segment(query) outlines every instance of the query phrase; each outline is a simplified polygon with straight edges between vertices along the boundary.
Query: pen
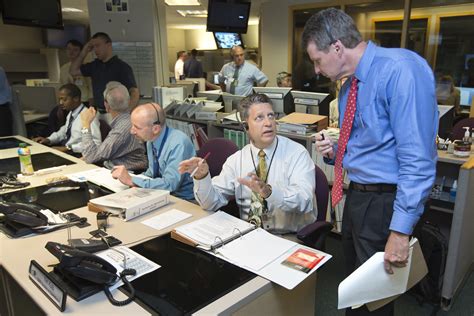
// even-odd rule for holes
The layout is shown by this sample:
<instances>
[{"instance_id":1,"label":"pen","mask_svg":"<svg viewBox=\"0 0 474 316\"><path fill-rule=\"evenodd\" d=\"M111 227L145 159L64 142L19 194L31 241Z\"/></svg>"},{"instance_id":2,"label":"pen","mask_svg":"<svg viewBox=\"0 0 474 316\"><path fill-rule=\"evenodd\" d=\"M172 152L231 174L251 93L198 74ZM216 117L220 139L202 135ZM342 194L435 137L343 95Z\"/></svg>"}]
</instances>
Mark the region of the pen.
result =
<instances>
[{"instance_id":1,"label":"pen","mask_svg":"<svg viewBox=\"0 0 474 316\"><path fill-rule=\"evenodd\" d=\"M194 169L190 175L190 177L194 177L194 176L198 169L206 159L210 156L210 152L208 152L198 164L195 169Z\"/></svg>"}]
</instances>

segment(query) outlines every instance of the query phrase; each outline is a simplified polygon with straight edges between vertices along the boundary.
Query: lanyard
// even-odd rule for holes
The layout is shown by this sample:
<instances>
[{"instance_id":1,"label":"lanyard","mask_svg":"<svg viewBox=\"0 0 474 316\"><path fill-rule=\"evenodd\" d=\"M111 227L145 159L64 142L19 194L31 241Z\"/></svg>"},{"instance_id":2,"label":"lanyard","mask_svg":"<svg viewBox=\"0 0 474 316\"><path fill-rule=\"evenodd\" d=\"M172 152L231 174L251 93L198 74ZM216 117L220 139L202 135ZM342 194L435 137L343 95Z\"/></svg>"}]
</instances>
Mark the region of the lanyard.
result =
<instances>
[{"instance_id":1,"label":"lanyard","mask_svg":"<svg viewBox=\"0 0 474 316\"><path fill-rule=\"evenodd\" d=\"M266 183L267 183L268 176L270 172L270 168L271 168L274 157L277 150L279 141L277 136L277 142L274 150L271 157L269 167L268 167L265 179L260 179L263 181ZM252 155L252 161L255 171L256 175L257 173L257 168L255 164L255 161L252 150L250 147L251 157Z\"/></svg>"},{"instance_id":2,"label":"lanyard","mask_svg":"<svg viewBox=\"0 0 474 316\"><path fill-rule=\"evenodd\" d=\"M154 158L154 177L158 177L160 176L159 167L159 157L160 157L165 143L168 137L169 128L166 125L165 128L165 132L164 136L157 153ZM153 150L155 154L156 152L154 145L152 144Z\"/></svg>"}]
</instances>

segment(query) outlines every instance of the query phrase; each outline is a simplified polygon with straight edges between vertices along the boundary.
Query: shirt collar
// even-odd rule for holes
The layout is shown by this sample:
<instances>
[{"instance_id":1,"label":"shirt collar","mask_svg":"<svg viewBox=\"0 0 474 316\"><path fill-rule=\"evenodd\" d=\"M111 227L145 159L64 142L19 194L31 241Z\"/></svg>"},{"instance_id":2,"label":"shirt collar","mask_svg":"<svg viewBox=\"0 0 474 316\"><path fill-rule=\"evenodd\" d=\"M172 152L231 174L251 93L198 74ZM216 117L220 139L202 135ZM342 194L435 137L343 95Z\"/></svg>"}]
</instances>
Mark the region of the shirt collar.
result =
<instances>
[{"instance_id":1,"label":"shirt collar","mask_svg":"<svg viewBox=\"0 0 474 316\"><path fill-rule=\"evenodd\" d=\"M169 128L165 125L164 129L163 127L162 129L158 137L159 138L157 138L152 142L155 147L156 145L157 149L162 142L166 131L167 128Z\"/></svg>"},{"instance_id":2,"label":"shirt collar","mask_svg":"<svg viewBox=\"0 0 474 316\"><path fill-rule=\"evenodd\" d=\"M278 136L277 135L271 145L266 148L263 149L266 155L266 159L268 159L272 156L274 151L276 147L277 139ZM257 161L258 159L258 154L260 150L260 149L254 146L253 143L250 143L250 150L251 150L254 157L257 157Z\"/></svg>"},{"instance_id":3,"label":"shirt collar","mask_svg":"<svg viewBox=\"0 0 474 316\"><path fill-rule=\"evenodd\" d=\"M370 69L374 59L377 47L373 42L369 41L367 46L357 66L355 73L356 78L361 82L365 82L368 78Z\"/></svg>"},{"instance_id":4,"label":"shirt collar","mask_svg":"<svg viewBox=\"0 0 474 316\"><path fill-rule=\"evenodd\" d=\"M115 126L119 122L125 120L130 120L130 114L128 113L119 113L118 115L111 120L110 126L111 128Z\"/></svg>"},{"instance_id":5,"label":"shirt collar","mask_svg":"<svg viewBox=\"0 0 474 316\"><path fill-rule=\"evenodd\" d=\"M72 111L70 112L71 116L75 117L81 112L84 107L84 105L82 102L79 106Z\"/></svg>"},{"instance_id":6,"label":"shirt collar","mask_svg":"<svg viewBox=\"0 0 474 316\"><path fill-rule=\"evenodd\" d=\"M236 68L243 68L245 64L245 59L244 62L239 66L238 67L233 60L232 64L235 69Z\"/></svg>"}]
</instances>

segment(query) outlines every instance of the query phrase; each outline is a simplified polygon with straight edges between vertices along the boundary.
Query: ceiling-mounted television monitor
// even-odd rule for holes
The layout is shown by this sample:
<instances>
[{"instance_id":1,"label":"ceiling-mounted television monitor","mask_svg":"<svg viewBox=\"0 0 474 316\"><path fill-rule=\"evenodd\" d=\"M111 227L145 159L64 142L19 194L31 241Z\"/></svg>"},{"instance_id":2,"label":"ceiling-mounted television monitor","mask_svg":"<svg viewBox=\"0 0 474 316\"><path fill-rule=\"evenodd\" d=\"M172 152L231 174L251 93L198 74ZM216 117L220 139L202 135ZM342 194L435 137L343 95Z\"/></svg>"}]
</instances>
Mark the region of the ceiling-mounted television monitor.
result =
<instances>
[{"instance_id":1,"label":"ceiling-mounted television monitor","mask_svg":"<svg viewBox=\"0 0 474 316\"><path fill-rule=\"evenodd\" d=\"M47 47L52 48L65 48L69 40L77 40L84 45L88 42L89 36L88 28L86 25L78 24L65 24L63 30L55 29L44 29L44 42Z\"/></svg>"},{"instance_id":2,"label":"ceiling-mounted television monitor","mask_svg":"<svg viewBox=\"0 0 474 316\"><path fill-rule=\"evenodd\" d=\"M63 29L63 24L61 6L60 0L1 0L1 10L4 24L10 24L27 26Z\"/></svg>"},{"instance_id":3,"label":"ceiling-mounted television monitor","mask_svg":"<svg viewBox=\"0 0 474 316\"><path fill-rule=\"evenodd\" d=\"M245 33L247 32L248 22L250 11L250 2L246 2L234 0L209 0L208 5L207 30L209 32L224 32Z\"/></svg>"},{"instance_id":4,"label":"ceiling-mounted television monitor","mask_svg":"<svg viewBox=\"0 0 474 316\"><path fill-rule=\"evenodd\" d=\"M218 32L214 32L214 38L218 49L227 49L231 48L236 45L244 47L244 45L241 34L237 33Z\"/></svg>"}]
</instances>

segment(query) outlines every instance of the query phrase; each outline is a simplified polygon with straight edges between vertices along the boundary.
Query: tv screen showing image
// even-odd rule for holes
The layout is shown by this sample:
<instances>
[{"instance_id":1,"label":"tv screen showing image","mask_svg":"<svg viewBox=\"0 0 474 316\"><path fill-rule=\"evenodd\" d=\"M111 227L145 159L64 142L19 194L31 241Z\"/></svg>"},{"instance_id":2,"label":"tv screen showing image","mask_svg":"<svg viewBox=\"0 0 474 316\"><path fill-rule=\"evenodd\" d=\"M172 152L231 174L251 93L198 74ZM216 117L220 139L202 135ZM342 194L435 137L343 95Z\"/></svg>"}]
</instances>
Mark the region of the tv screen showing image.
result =
<instances>
[{"instance_id":1,"label":"tv screen showing image","mask_svg":"<svg viewBox=\"0 0 474 316\"><path fill-rule=\"evenodd\" d=\"M214 32L214 36L216 43L218 49L227 49L231 48L236 45L242 46L243 47L244 46L242 38L240 34L238 33L216 32Z\"/></svg>"},{"instance_id":2,"label":"tv screen showing image","mask_svg":"<svg viewBox=\"0 0 474 316\"><path fill-rule=\"evenodd\" d=\"M64 30L54 29L46 29L44 32L44 37L46 46L52 48L65 48L68 41L71 40L77 40L83 44L87 43L89 36L88 30L87 26L79 24L73 25L64 25Z\"/></svg>"},{"instance_id":3,"label":"tv screen showing image","mask_svg":"<svg viewBox=\"0 0 474 316\"><path fill-rule=\"evenodd\" d=\"M209 0L208 5L207 30L209 32L226 32L245 33L247 32L248 22L250 11L250 2L221 0Z\"/></svg>"},{"instance_id":4,"label":"tv screen showing image","mask_svg":"<svg viewBox=\"0 0 474 316\"><path fill-rule=\"evenodd\" d=\"M40 5L38 5L38 1L34 0L0 0L4 24L10 24L27 26L62 29L63 25L61 6L60 0L42 0Z\"/></svg>"}]
</instances>

